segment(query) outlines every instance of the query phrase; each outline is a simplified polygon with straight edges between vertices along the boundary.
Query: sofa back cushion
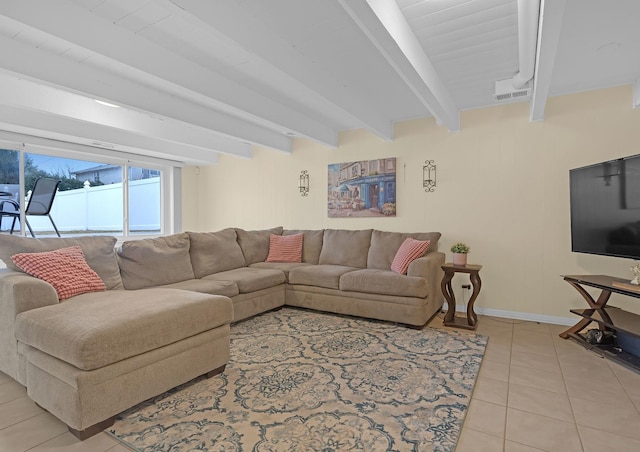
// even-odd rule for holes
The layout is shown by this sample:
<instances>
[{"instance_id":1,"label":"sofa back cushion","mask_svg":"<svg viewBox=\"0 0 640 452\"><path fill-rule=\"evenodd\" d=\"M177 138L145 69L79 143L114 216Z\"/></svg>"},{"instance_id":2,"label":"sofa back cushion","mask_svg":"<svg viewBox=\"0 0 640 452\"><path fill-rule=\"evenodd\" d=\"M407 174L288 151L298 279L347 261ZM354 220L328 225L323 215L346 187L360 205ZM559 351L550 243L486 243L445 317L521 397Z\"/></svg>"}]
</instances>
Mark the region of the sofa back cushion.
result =
<instances>
[{"instance_id":1,"label":"sofa back cushion","mask_svg":"<svg viewBox=\"0 0 640 452\"><path fill-rule=\"evenodd\" d=\"M371 237L371 245L368 252L367 263L367 268L380 269L389 270L398 250L402 244L407 238L411 238L422 241L431 241L427 252L437 251L437 243L441 235L439 232L416 233L409 233L389 232L374 230Z\"/></svg>"},{"instance_id":2,"label":"sofa back cushion","mask_svg":"<svg viewBox=\"0 0 640 452\"><path fill-rule=\"evenodd\" d=\"M269 252L270 234L282 235L283 229L282 227L276 227L274 228L265 230L247 231L242 229L236 228L237 238L238 243L242 251L246 265L250 265L254 263L266 261Z\"/></svg>"},{"instance_id":3,"label":"sofa back cushion","mask_svg":"<svg viewBox=\"0 0 640 452\"><path fill-rule=\"evenodd\" d=\"M371 239L372 229L360 230L337 230L327 229L324 233L322 250L319 259L319 264L338 265L361 268L366 268L367 264L367 258Z\"/></svg>"},{"instance_id":4,"label":"sofa back cushion","mask_svg":"<svg viewBox=\"0 0 640 452\"><path fill-rule=\"evenodd\" d=\"M7 234L0 234L0 258L10 269L20 271L11 259L12 255L20 253L31 253L51 251L72 246L80 246L88 264L101 278L107 289L122 289L123 285L115 251L116 238L105 236L88 236L68 238L30 238Z\"/></svg>"},{"instance_id":5,"label":"sofa back cushion","mask_svg":"<svg viewBox=\"0 0 640 452\"><path fill-rule=\"evenodd\" d=\"M118 255L123 284L126 289L138 289L174 283L195 278L189 253L190 244L189 237L185 232L168 236L149 239L136 240L124 242L118 250Z\"/></svg>"},{"instance_id":6,"label":"sofa back cushion","mask_svg":"<svg viewBox=\"0 0 640 452\"><path fill-rule=\"evenodd\" d=\"M302 263L318 264L323 243L324 229L319 230L284 230L282 235L294 235L302 233L303 235L303 240Z\"/></svg>"},{"instance_id":7,"label":"sofa back cushion","mask_svg":"<svg viewBox=\"0 0 640 452\"><path fill-rule=\"evenodd\" d=\"M223 230L215 232L187 232L190 239L190 258L194 273L196 278L201 278L208 275L219 272L246 266L245 260L241 249L237 241L236 229L228 228Z\"/></svg>"}]
</instances>

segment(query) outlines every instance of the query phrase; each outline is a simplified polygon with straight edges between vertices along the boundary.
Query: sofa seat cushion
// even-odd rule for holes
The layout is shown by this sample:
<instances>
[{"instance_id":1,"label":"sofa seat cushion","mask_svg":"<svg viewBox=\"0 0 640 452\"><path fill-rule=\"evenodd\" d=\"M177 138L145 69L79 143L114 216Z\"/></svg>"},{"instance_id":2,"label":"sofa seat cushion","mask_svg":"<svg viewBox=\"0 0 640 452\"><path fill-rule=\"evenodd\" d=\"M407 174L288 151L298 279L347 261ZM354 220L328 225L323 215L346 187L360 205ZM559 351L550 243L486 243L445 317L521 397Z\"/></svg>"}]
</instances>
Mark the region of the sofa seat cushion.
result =
<instances>
[{"instance_id":1,"label":"sofa seat cushion","mask_svg":"<svg viewBox=\"0 0 640 452\"><path fill-rule=\"evenodd\" d=\"M221 295L229 297L235 296L239 294L239 289L235 282L223 280L199 279L190 279L192 280L183 281L176 283L158 286L155 287L160 288L169 288L185 290L216 295Z\"/></svg>"},{"instance_id":2,"label":"sofa seat cushion","mask_svg":"<svg viewBox=\"0 0 640 452\"><path fill-rule=\"evenodd\" d=\"M340 278L345 274L359 269L355 267L344 266L340 265L322 265L318 265L295 267L290 270L288 279L290 284L314 286L335 289L340 289Z\"/></svg>"},{"instance_id":3,"label":"sofa seat cushion","mask_svg":"<svg viewBox=\"0 0 640 452\"><path fill-rule=\"evenodd\" d=\"M263 262L260 262L249 265L250 268L258 268L273 269L277 270L282 271L285 275L286 280L288 281L289 275L290 270L294 268L304 266L308 266L312 264L304 263L285 263Z\"/></svg>"},{"instance_id":4,"label":"sofa seat cushion","mask_svg":"<svg viewBox=\"0 0 640 452\"><path fill-rule=\"evenodd\" d=\"M240 294L254 292L283 284L286 280L284 273L280 270L263 268L256 268L245 267L231 270L230 270L209 275L203 278L205 280L224 280L234 282L238 287Z\"/></svg>"},{"instance_id":5,"label":"sofa seat cushion","mask_svg":"<svg viewBox=\"0 0 640 452\"><path fill-rule=\"evenodd\" d=\"M340 278L339 290L349 291L411 297L424 298L428 294L427 281L425 278L411 276L407 276L390 271L375 269L362 269L344 274Z\"/></svg>"},{"instance_id":6,"label":"sofa seat cushion","mask_svg":"<svg viewBox=\"0 0 640 452\"><path fill-rule=\"evenodd\" d=\"M233 314L232 301L226 297L173 289L161 289L154 288L134 291L123 290L89 293L74 297L60 304L31 310L17 315L15 322L15 337L21 342L70 364L82 370L93 370L173 343L231 322Z\"/></svg>"}]
</instances>

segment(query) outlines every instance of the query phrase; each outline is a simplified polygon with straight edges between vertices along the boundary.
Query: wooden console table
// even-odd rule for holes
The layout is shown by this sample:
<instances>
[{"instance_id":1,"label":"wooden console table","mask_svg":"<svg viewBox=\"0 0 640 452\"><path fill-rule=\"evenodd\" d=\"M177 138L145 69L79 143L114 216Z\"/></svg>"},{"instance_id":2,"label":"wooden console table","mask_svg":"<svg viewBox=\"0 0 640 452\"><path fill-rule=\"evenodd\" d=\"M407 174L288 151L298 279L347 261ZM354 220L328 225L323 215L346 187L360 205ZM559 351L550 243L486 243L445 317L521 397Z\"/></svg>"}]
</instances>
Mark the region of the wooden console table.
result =
<instances>
[{"instance_id":1,"label":"wooden console table","mask_svg":"<svg viewBox=\"0 0 640 452\"><path fill-rule=\"evenodd\" d=\"M614 344L602 345L588 343L580 332L590 324L596 322L600 330L605 331L622 332L634 338L640 338L640 316L618 308L606 306L612 293L616 293L640 299L640 291L629 288L628 280L604 275L565 275L564 280L577 290L588 304L589 309L573 309L569 312L582 317L575 325L558 335L564 339L572 338L587 347L597 351L604 356L632 367L636 370L640 369L640 356L622 349ZM591 287L602 290L596 300L584 288Z\"/></svg>"},{"instance_id":2,"label":"wooden console table","mask_svg":"<svg viewBox=\"0 0 640 452\"><path fill-rule=\"evenodd\" d=\"M479 272L483 265L474 265L468 264L463 266L447 263L441 266L444 272L444 276L441 283L441 288L448 305L448 309L444 319L444 325L473 330L477 329L477 316L473 308L476 299L481 289L481 280L479 276ZM465 273L469 274L473 289L472 295L468 302L466 313L466 320L455 316L456 306L455 297L451 282L455 273Z\"/></svg>"}]
</instances>

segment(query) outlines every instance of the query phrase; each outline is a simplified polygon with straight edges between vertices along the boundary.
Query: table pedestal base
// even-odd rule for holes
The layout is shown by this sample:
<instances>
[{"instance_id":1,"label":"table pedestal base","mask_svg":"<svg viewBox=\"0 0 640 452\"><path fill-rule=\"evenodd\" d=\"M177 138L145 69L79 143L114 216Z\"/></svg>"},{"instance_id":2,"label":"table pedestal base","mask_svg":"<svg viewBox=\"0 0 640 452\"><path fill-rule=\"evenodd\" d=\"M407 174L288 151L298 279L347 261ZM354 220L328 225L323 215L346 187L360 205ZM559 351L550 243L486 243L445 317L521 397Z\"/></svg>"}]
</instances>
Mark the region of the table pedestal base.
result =
<instances>
[{"instance_id":1,"label":"table pedestal base","mask_svg":"<svg viewBox=\"0 0 640 452\"><path fill-rule=\"evenodd\" d=\"M476 330L478 321L477 316L473 308L476 299L480 291L481 285L481 280L479 276L479 272L482 267L481 265L456 265L447 263L441 266L444 272L444 276L441 283L441 288L444 296L448 304L448 308L443 322L445 326L449 326L471 330ZM469 274L473 289L471 297L467 305L466 314L466 318L455 317L456 306L455 295L452 286L452 279L456 272L465 273Z\"/></svg>"}]
</instances>

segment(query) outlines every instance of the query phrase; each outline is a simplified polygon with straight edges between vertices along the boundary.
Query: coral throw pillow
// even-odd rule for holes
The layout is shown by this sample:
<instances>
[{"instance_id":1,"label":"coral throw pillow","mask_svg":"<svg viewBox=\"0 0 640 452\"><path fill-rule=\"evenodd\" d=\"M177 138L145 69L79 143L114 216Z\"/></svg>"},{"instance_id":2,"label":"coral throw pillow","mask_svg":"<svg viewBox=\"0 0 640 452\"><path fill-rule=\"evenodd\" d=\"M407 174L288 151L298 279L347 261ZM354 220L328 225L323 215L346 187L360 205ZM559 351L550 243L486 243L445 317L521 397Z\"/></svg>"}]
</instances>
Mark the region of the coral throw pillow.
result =
<instances>
[{"instance_id":1,"label":"coral throw pillow","mask_svg":"<svg viewBox=\"0 0 640 452\"><path fill-rule=\"evenodd\" d=\"M425 241L421 241L411 238L407 238L401 245L396 254L391 265L391 270L400 274L406 274L406 273L411 262L416 259L423 256L427 250L430 244L429 240Z\"/></svg>"},{"instance_id":2,"label":"coral throw pillow","mask_svg":"<svg viewBox=\"0 0 640 452\"><path fill-rule=\"evenodd\" d=\"M303 233L298 234L283 236L271 234L270 237L269 253L266 262L274 262L297 263L302 262Z\"/></svg>"},{"instance_id":3,"label":"coral throw pillow","mask_svg":"<svg viewBox=\"0 0 640 452\"><path fill-rule=\"evenodd\" d=\"M82 293L107 290L105 284L97 274L87 263L81 248L78 245L47 252L31 253L21 253L10 256L17 267L29 274L45 281L52 285L56 291L61 301Z\"/></svg>"}]
</instances>

